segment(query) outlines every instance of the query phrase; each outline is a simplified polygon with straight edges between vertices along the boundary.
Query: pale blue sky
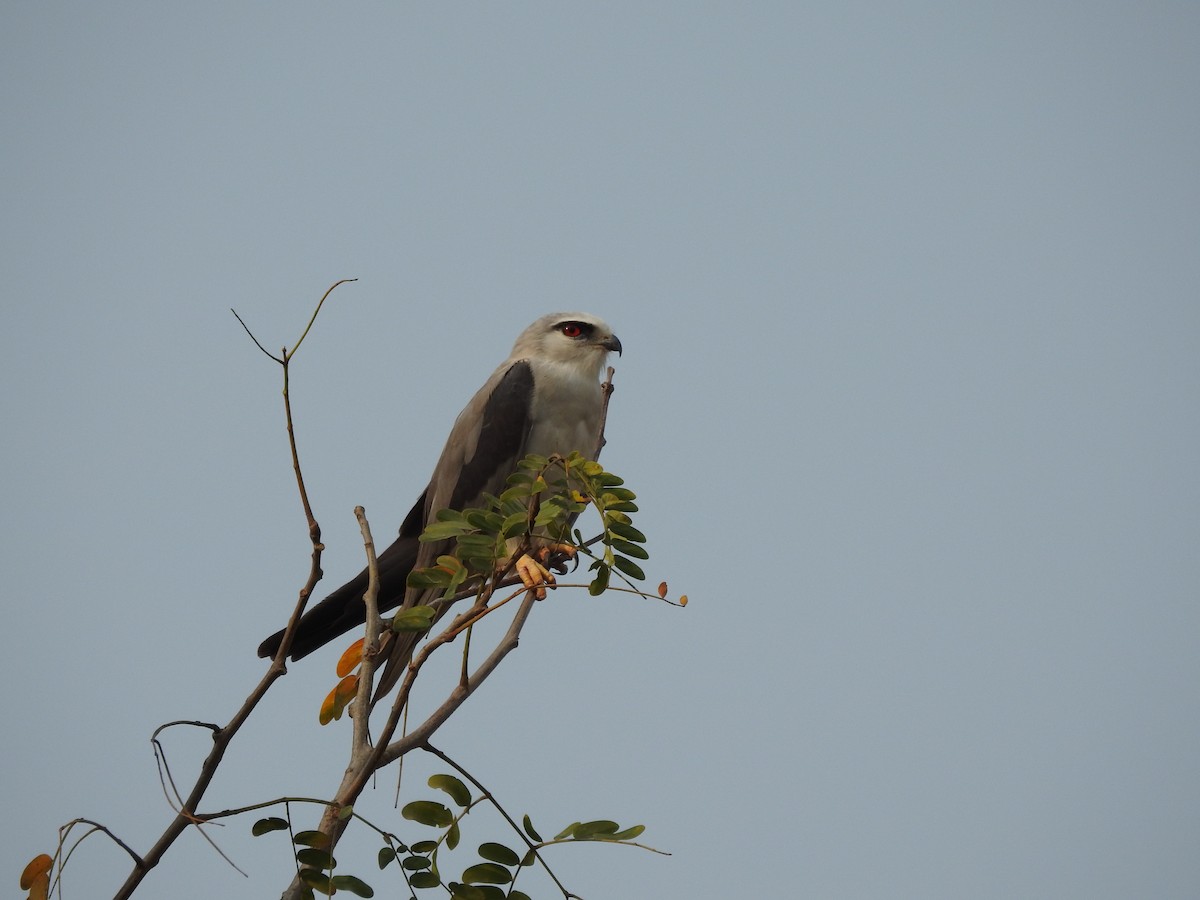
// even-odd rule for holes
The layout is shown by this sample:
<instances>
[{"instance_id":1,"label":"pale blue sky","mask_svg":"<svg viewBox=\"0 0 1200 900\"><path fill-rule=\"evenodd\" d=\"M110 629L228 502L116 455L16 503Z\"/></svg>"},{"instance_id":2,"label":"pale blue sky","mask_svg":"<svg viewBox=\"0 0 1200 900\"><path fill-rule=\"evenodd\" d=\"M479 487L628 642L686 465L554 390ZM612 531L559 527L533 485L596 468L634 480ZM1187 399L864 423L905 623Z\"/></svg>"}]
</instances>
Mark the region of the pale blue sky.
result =
<instances>
[{"instance_id":1,"label":"pale blue sky","mask_svg":"<svg viewBox=\"0 0 1200 900\"><path fill-rule=\"evenodd\" d=\"M0 16L0 169L2 553L6 605L0 675L9 688L0 868L7 881L76 814L99 819L144 851L169 820L149 748L150 731L168 719L227 720L263 669L254 647L284 621L307 570L307 540L284 445L278 376L227 312L232 305L270 348L294 341L320 293L345 276L297 362L292 381L303 463L326 540L329 588L362 565L353 505L364 503L378 536L392 534L425 482L454 415L536 315L579 308L605 316L623 341L605 459L640 494L652 576L692 596L689 608L561 591L536 609L518 651L442 733L438 743L548 832L579 818L642 822L664 858L617 847L566 848L549 857L568 887L589 900L662 897L1186 898L1200 893L1200 478L1200 251L1200 6L1193 4L392 4L8 4ZM296 664L232 748L206 809L336 789L349 730L315 723L337 650ZM247 820L214 835L250 878L230 870L196 835L185 836L143 887L146 898L268 898L287 883L285 842L249 838ZM109 897L129 869L120 851L93 837L67 869L67 897ZM358 833L337 857L390 897L395 877L374 871L375 841ZM177 779L203 755L204 736L179 733L169 745ZM389 774L361 808L400 832ZM492 820L467 828L465 846L503 836ZM406 773L406 799L424 795L422 761Z\"/></svg>"}]
</instances>

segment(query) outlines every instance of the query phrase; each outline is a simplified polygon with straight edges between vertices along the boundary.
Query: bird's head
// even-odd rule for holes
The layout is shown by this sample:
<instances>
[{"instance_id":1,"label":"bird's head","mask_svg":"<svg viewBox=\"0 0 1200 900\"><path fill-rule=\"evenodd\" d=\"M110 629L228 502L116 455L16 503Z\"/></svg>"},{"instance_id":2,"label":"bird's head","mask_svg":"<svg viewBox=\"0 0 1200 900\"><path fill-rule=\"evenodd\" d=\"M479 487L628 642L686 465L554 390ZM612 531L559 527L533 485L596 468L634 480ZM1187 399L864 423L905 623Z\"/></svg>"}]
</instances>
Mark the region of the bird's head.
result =
<instances>
[{"instance_id":1,"label":"bird's head","mask_svg":"<svg viewBox=\"0 0 1200 900\"><path fill-rule=\"evenodd\" d=\"M533 358L590 369L598 374L609 352L621 353L622 345L608 324L594 315L580 312L551 313L538 319L519 336L513 348L513 358Z\"/></svg>"}]
</instances>

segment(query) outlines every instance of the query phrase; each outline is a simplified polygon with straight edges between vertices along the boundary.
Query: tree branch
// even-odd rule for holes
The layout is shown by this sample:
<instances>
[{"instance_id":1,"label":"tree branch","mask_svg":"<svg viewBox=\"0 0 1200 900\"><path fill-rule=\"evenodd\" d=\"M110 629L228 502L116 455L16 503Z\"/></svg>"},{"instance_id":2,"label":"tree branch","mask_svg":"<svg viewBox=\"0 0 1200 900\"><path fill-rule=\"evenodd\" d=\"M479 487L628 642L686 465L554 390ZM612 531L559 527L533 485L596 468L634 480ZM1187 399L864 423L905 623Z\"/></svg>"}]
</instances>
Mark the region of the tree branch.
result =
<instances>
[{"instance_id":1,"label":"tree branch","mask_svg":"<svg viewBox=\"0 0 1200 900\"><path fill-rule=\"evenodd\" d=\"M113 900L124 900L132 895L149 871L158 864L166 852L187 827L195 822L194 814L212 781L228 747L242 726L275 681L286 673L285 660L299 619L310 595L322 576L320 562L323 546L320 542L320 528L313 515L304 484L296 446L292 413L287 389L289 363L311 327L325 300L336 287L351 279L343 279L330 287L323 296L295 348L281 359L266 353L283 367L286 428L298 487L306 517L312 549L310 569L306 583L301 589L297 604L278 652L267 670L241 706L225 726L214 730L212 748L202 765L193 788L183 802L181 808L156 842L143 857L135 858L134 868L115 895ZM267 351L234 312L238 319L259 349Z\"/></svg>"}]
</instances>

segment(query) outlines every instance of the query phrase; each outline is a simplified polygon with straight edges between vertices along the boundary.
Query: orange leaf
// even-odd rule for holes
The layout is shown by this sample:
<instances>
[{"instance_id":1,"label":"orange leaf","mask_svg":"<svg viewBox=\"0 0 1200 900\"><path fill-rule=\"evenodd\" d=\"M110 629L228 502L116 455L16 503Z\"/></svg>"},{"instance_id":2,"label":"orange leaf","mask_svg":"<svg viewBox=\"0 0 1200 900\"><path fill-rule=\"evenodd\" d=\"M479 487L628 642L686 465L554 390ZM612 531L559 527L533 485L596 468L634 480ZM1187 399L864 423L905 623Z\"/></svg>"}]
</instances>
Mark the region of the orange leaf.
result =
<instances>
[{"instance_id":1,"label":"orange leaf","mask_svg":"<svg viewBox=\"0 0 1200 900\"><path fill-rule=\"evenodd\" d=\"M20 877L20 889L29 890L34 886L34 882L40 877L46 879L53 865L53 859L48 855L43 853L38 855L27 864Z\"/></svg>"},{"instance_id":2,"label":"orange leaf","mask_svg":"<svg viewBox=\"0 0 1200 900\"><path fill-rule=\"evenodd\" d=\"M327 696L323 702L319 714L319 723L325 725L334 720L340 719L347 705L355 698L358 685L358 674L352 674L343 678Z\"/></svg>"},{"instance_id":3,"label":"orange leaf","mask_svg":"<svg viewBox=\"0 0 1200 900\"><path fill-rule=\"evenodd\" d=\"M336 701L337 688L335 687L326 697L321 706L319 713L319 723L323 726L334 720L335 716L334 710Z\"/></svg>"},{"instance_id":4,"label":"orange leaf","mask_svg":"<svg viewBox=\"0 0 1200 900\"><path fill-rule=\"evenodd\" d=\"M361 663L365 638L360 638L347 648L339 660L337 666L337 676L342 677L347 675Z\"/></svg>"},{"instance_id":5,"label":"orange leaf","mask_svg":"<svg viewBox=\"0 0 1200 900\"><path fill-rule=\"evenodd\" d=\"M688 602L688 598L686 594L680 596L679 605L682 607L686 607Z\"/></svg>"},{"instance_id":6,"label":"orange leaf","mask_svg":"<svg viewBox=\"0 0 1200 900\"><path fill-rule=\"evenodd\" d=\"M340 706L344 708L347 704L353 700L356 695L359 679L357 674L351 674L343 678L339 683L335 689L335 694Z\"/></svg>"},{"instance_id":7,"label":"orange leaf","mask_svg":"<svg viewBox=\"0 0 1200 900\"><path fill-rule=\"evenodd\" d=\"M665 599L668 591L668 587L667 583L663 580L658 587L658 594L660 598Z\"/></svg>"}]
</instances>

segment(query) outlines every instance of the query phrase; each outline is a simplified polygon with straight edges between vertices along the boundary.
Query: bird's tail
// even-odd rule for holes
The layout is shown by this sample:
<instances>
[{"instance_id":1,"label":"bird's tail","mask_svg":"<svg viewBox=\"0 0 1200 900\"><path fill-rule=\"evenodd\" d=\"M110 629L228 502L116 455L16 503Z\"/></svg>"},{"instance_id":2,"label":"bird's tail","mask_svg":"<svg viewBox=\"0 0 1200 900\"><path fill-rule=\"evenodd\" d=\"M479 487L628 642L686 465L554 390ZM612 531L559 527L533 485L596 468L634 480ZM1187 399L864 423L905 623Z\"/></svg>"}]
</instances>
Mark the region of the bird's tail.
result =
<instances>
[{"instance_id":1,"label":"bird's tail","mask_svg":"<svg viewBox=\"0 0 1200 900\"><path fill-rule=\"evenodd\" d=\"M306 611L299 623L289 654L291 660L299 660L340 636L366 622L366 608L363 599L368 583L368 573L366 568L354 578L334 591L315 606ZM419 545L416 539L402 537L394 542L378 558L379 582L379 612L386 612L400 605L404 597L408 575L414 566ZM258 657L274 658L283 638L284 630L280 630L263 641L258 648Z\"/></svg>"}]
</instances>

